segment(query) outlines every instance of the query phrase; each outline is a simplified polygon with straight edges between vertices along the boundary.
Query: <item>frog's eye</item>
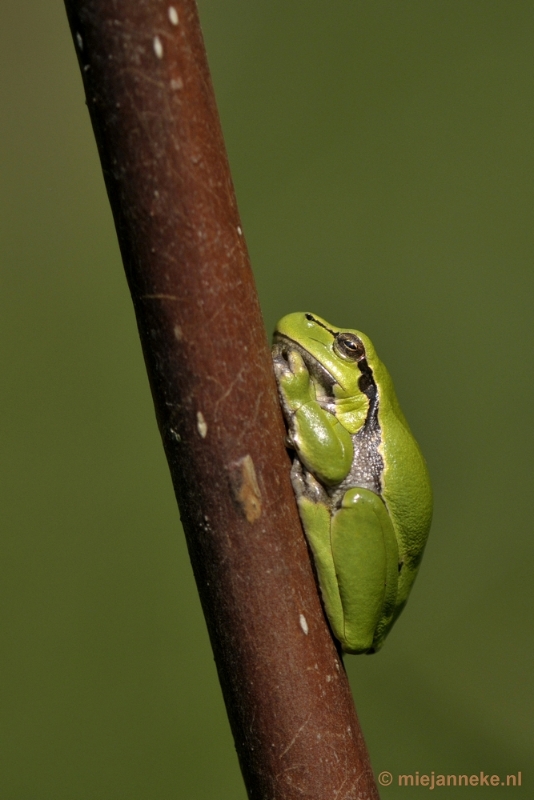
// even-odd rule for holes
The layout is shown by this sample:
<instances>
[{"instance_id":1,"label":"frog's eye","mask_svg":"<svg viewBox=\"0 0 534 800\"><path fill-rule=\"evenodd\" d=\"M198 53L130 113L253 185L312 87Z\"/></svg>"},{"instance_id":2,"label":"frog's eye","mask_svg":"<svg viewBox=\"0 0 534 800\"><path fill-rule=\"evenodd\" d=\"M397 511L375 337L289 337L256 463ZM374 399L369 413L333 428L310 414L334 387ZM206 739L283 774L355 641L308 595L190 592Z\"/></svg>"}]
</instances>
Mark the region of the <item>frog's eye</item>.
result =
<instances>
[{"instance_id":1,"label":"frog's eye","mask_svg":"<svg viewBox=\"0 0 534 800\"><path fill-rule=\"evenodd\" d=\"M334 350L337 354L346 359L355 362L359 361L365 357L365 350L362 341L353 333L337 333L334 339Z\"/></svg>"}]
</instances>

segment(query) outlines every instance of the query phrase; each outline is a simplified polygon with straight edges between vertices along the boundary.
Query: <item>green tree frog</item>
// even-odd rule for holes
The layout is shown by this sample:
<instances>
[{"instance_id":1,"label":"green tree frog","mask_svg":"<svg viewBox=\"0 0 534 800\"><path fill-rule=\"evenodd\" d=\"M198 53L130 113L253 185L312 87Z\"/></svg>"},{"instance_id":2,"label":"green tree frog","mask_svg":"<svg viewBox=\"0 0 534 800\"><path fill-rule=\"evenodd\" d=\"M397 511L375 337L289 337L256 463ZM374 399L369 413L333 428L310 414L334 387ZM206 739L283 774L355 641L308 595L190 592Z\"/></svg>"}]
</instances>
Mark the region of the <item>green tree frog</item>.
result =
<instances>
[{"instance_id":1,"label":"green tree frog","mask_svg":"<svg viewBox=\"0 0 534 800\"><path fill-rule=\"evenodd\" d=\"M356 330L336 328L314 314L297 312L282 318L275 329L273 351L274 367L287 428L287 444L295 453L291 475L303 526L313 556L325 609L333 632L345 652L358 654L377 652L405 604L418 570L431 523L432 495L426 464L398 403L391 379L368 337Z\"/></svg>"}]
</instances>

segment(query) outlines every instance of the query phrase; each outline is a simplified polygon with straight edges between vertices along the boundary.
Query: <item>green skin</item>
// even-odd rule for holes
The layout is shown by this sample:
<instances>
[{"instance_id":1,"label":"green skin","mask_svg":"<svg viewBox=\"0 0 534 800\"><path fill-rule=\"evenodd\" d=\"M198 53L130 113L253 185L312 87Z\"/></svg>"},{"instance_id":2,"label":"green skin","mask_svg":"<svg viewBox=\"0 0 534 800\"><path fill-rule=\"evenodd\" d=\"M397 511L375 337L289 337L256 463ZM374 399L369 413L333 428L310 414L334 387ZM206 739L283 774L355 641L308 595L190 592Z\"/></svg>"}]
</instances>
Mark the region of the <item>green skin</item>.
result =
<instances>
[{"instance_id":1,"label":"green skin","mask_svg":"<svg viewBox=\"0 0 534 800\"><path fill-rule=\"evenodd\" d=\"M377 356L370 340L359 331L334 327L316 315L298 312L283 317L276 326L273 349L274 368L288 431L288 445L296 452L291 475L305 532L313 554L325 608L332 630L345 652L358 654L378 652L407 599L419 567L430 526L432 513L432 495L426 464L398 403L389 373Z\"/></svg>"}]
</instances>

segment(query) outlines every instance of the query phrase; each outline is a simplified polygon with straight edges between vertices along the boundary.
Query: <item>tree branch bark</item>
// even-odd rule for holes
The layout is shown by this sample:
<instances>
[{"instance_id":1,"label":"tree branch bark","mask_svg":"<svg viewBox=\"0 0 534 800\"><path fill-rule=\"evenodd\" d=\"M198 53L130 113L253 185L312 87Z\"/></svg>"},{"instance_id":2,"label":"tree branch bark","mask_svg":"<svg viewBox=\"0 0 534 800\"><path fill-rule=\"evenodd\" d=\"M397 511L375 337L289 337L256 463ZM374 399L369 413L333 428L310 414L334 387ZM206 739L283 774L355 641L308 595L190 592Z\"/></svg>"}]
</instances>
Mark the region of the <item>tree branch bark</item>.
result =
<instances>
[{"instance_id":1,"label":"tree branch bark","mask_svg":"<svg viewBox=\"0 0 534 800\"><path fill-rule=\"evenodd\" d=\"M277 400L269 352L237 208L194 0L66 0L66 6L136 316L161 436L163 440L242 771L250 798L318 798L378 798L346 675L323 614L290 483L283 423Z\"/></svg>"}]
</instances>

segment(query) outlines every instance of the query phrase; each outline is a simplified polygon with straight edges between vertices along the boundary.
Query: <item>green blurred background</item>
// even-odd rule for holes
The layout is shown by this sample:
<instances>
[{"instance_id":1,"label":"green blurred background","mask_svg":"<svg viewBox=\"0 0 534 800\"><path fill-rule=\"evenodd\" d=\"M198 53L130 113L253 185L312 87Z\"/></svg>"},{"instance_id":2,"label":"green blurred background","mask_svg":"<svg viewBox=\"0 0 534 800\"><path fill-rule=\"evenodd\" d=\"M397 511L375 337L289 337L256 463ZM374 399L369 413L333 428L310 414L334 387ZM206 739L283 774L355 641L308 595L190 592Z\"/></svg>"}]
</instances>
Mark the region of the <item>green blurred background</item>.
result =
<instances>
[{"instance_id":1,"label":"green blurred background","mask_svg":"<svg viewBox=\"0 0 534 800\"><path fill-rule=\"evenodd\" d=\"M523 788L475 790L496 797L533 797L533 674L532 375L534 6L520 0L367 1L201 0L200 11L238 197L268 331L289 310L311 310L340 326L358 327L370 335L394 376L401 402L428 459L435 489L435 520L423 567L407 609L379 656L345 659L375 772L523 773ZM7 800L212 800L245 796L154 416L131 306L62 2L3 0L0 34L0 138L2 173L0 222L2 405L0 581L0 798ZM383 788L383 798L412 797L414 789ZM440 789L440 797L457 797L457 790Z\"/></svg>"}]
</instances>

